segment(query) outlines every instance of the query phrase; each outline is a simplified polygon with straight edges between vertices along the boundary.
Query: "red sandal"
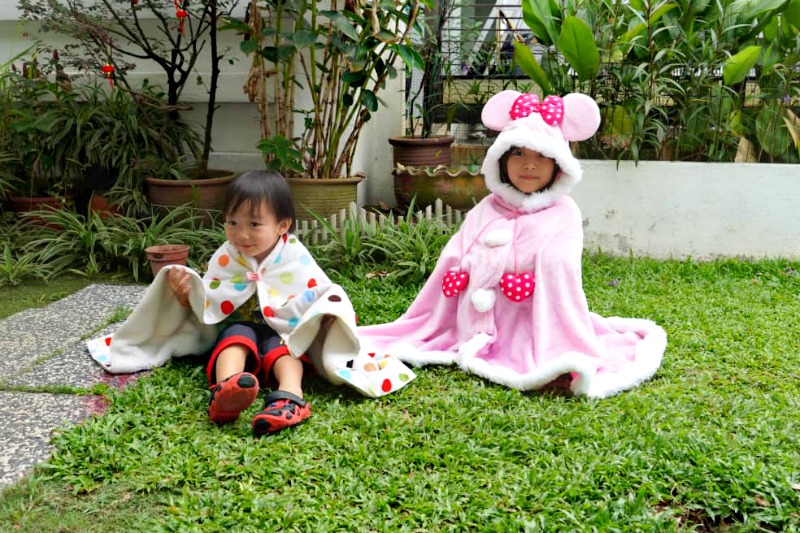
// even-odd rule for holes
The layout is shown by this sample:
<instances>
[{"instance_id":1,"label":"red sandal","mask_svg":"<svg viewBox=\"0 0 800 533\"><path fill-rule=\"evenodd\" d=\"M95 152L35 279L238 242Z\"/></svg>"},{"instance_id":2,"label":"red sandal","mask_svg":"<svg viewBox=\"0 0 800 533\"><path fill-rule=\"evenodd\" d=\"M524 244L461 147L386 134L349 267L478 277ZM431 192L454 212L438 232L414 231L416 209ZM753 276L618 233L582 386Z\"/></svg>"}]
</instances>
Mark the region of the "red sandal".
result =
<instances>
[{"instance_id":1,"label":"red sandal","mask_svg":"<svg viewBox=\"0 0 800 533\"><path fill-rule=\"evenodd\" d=\"M252 419L253 432L257 436L272 434L292 426L298 425L309 417L311 413L310 405L302 398L294 394L284 391L278 390L269 394L265 400L265 408Z\"/></svg>"},{"instance_id":2,"label":"red sandal","mask_svg":"<svg viewBox=\"0 0 800 533\"><path fill-rule=\"evenodd\" d=\"M211 421L218 424L232 422L238 419L241 413L251 405L257 396L259 389L257 378L253 374L246 372L240 372L212 386L209 403L208 414Z\"/></svg>"}]
</instances>

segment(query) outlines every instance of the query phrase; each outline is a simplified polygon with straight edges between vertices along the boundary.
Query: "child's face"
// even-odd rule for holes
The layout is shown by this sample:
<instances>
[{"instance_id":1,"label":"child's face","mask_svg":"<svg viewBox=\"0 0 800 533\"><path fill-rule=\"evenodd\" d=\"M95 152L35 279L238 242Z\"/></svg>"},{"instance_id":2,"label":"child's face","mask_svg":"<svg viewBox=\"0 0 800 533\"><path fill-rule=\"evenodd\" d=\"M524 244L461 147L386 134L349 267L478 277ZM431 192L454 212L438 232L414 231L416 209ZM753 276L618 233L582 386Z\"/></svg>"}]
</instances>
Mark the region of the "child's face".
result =
<instances>
[{"instance_id":1,"label":"child's face","mask_svg":"<svg viewBox=\"0 0 800 533\"><path fill-rule=\"evenodd\" d=\"M272 212L264 205L251 216L249 204L245 203L237 210L226 215L225 230L226 237L245 257L254 257L259 264L273 249L281 236L287 232L291 225L291 219L277 220Z\"/></svg>"},{"instance_id":2,"label":"child's face","mask_svg":"<svg viewBox=\"0 0 800 533\"><path fill-rule=\"evenodd\" d=\"M507 173L510 181L517 189L526 194L530 194L540 190L549 184L553 175L555 164L553 159L546 157L535 151L525 148L515 148L507 160Z\"/></svg>"}]
</instances>

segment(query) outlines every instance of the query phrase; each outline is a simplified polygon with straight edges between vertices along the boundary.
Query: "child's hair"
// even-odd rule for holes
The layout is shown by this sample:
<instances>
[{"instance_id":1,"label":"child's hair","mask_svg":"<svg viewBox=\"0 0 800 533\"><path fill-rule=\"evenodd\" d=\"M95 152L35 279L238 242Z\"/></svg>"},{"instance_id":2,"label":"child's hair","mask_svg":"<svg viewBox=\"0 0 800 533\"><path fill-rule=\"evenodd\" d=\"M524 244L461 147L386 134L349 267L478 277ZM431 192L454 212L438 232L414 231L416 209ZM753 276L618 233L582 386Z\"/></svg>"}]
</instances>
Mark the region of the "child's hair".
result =
<instances>
[{"instance_id":1,"label":"child's hair","mask_svg":"<svg viewBox=\"0 0 800 533\"><path fill-rule=\"evenodd\" d=\"M507 169L507 162L512 153L521 148L516 146L511 146L498 160L500 179L502 183L514 186L509 177ZM549 182L537 192L542 192L548 190L552 186L561 170L557 162L554 159L554 166L553 173Z\"/></svg>"},{"instance_id":2,"label":"child's hair","mask_svg":"<svg viewBox=\"0 0 800 533\"><path fill-rule=\"evenodd\" d=\"M295 225L295 215L293 201L290 188L283 176L273 170L254 170L244 172L231 183L227 189L223 212L227 215L237 210L246 203L252 213L256 213L264 206L280 221L288 218L292 221L289 231L294 231Z\"/></svg>"}]
</instances>

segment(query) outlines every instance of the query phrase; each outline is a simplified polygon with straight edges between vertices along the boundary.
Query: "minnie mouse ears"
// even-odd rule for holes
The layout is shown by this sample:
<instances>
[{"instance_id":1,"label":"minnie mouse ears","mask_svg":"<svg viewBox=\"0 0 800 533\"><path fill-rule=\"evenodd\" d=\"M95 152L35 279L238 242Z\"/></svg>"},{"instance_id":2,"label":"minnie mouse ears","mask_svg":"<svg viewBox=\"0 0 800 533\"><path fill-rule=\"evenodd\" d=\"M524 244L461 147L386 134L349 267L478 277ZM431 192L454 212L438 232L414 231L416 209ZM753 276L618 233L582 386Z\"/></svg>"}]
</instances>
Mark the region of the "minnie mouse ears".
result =
<instances>
[{"instance_id":1,"label":"minnie mouse ears","mask_svg":"<svg viewBox=\"0 0 800 533\"><path fill-rule=\"evenodd\" d=\"M540 102L537 95L510 90L505 90L491 97L482 110L481 118L484 125L491 130L500 131L515 121L532 116L539 116L544 123L554 127L559 127L566 141L580 141L591 137L597 130L600 124L600 116L598 104L589 96L579 93L571 93L563 97L550 95Z\"/></svg>"}]
</instances>

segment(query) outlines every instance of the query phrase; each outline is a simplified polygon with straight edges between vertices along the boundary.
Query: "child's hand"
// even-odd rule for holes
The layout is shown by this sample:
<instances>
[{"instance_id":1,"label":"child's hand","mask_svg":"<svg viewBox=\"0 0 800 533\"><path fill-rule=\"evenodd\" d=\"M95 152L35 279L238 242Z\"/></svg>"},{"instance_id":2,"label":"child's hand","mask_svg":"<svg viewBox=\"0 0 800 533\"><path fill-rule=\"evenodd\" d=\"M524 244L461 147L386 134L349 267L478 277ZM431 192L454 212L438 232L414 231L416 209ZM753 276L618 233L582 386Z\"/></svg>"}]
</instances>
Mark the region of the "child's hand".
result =
<instances>
[{"instance_id":1,"label":"child's hand","mask_svg":"<svg viewBox=\"0 0 800 533\"><path fill-rule=\"evenodd\" d=\"M169 287L175 295L179 302L184 307L189 307L189 301L188 297L191 290L191 276L185 269L179 268L171 268L168 273L167 279Z\"/></svg>"}]
</instances>

